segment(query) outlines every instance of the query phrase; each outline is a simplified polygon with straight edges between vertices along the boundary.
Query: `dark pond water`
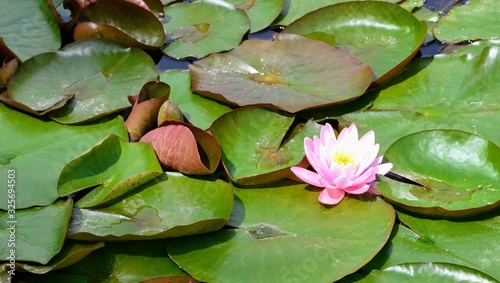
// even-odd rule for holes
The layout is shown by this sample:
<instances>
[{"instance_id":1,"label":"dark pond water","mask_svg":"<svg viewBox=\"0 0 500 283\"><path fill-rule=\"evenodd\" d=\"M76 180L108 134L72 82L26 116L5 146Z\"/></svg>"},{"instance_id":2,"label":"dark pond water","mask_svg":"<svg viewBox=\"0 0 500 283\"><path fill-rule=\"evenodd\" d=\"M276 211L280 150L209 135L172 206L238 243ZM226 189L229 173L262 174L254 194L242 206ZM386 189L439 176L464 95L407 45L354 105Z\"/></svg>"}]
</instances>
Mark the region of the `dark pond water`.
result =
<instances>
[{"instance_id":1,"label":"dark pond water","mask_svg":"<svg viewBox=\"0 0 500 283\"><path fill-rule=\"evenodd\" d=\"M176 69L187 69L189 64L193 60L177 60L164 55L158 54L157 58L161 58L157 64L158 69L161 71ZM425 0L424 7L432 11L441 11L446 12L453 7L457 5L461 5L465 4L468 0ZM426 57L432 56L441 53L442 48L446 46L440 42L436 40L434 40L421 47L419 56ZM247 39L271 39L275 33L279 32L281 30L278 28L268 28L264 30L254 33L248 34Z\"/></svg>"}]
</instances>

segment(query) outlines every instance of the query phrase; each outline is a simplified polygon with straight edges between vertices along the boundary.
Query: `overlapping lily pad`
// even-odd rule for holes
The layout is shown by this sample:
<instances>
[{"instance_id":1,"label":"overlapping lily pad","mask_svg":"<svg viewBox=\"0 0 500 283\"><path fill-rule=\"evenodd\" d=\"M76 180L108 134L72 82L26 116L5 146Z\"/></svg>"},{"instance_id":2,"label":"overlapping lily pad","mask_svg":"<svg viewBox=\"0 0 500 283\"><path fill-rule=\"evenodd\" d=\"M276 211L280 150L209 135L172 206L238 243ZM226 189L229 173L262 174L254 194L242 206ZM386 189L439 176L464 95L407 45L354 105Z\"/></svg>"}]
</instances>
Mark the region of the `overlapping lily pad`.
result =
<instances>
[{"instance_id":1,"label":"overlapping lily pad","mask_svg":"<svg viewBox=\"0 0 500 283\"><path fill-rule=\"evenodd\" d=\"M398 213L398 218L408 227L421 237L420 242L424 242L428 247L433 246L433 250L437 253L443 255L451 255L456 257L457 264L466 265L470 267L481 271L499 280L500 278L500 271L497 264L500 260L500 247L497 243L498 235L500 231L500 217L497 212L480 215L476 217L456 221L428 219L404 213ZM402 259L411 260L410 254L407 249L397 251L398 259ZM408 253L405 255L400 253ZM444 261L454 263L447 260Z\"/></svg>"},{"instance_id":2,"label":"overlapping lily pad","mask_svg":"<svg viewBox=\"0 0 500 283\"><path fill-rule=\"evenodd\" d=\"M237 201L234 209L239 212L240 225L235 228L227 228L209 234L169 239L167 250L172 259L183 269L198 280L206 282L243 282L250 278L256 282L333 282L355 271L366 263L377 253L388 238L394 222L394 212L392 207L380 199L369 196L354 198L348 197L335 207L329 208L317 204L318 191L308 189L307 185L289 181L277 183L273 186L259 189L236 190Z\"/></svg>"},{"instance_id":3,"label":"overlapping lily pad","mask_svg":"<svg viewBox=\"0 0 500 283\"><path fill-rule=\"evenodd\" d=\"M66 282L83 282L87 283L100 282L106 283L117 282L126 283L149 282L155 281L141 281L150 279L163 278L163 282L180 282L178 281L171 281L170 278L180 277L184 279L183 283L187 283L190 279L188 275L178 268L168 257L165 250L165 241L159 240L157 241L146 241L124 242L115 243L111 242L107 242L104 248L99 249L77 263L69 267L43 275L32 275L20 274L15 277L23 282L45 282L49 283Z\"/></svg>"},{"instance_id":4,"label":"overlapping lily pad","mask_svg":"<svg viewBox=\"0 0 500 283\"><path fill-rule=\"evenodd\" d=\"M110 134L115 134L123 139L127 139L127 134L122 117L98 121L99 123L82 126L65 126L49 120L37 119L13 110L0 103L0 119L2 123L2 133L0 137L0 182L7 185L7 171L16 169L16 208L19 209L37 205L41 206L53 203L59 196L57 189L57 179L63 167L70 161ZM0 190L0 199L7 199L7 190ZM7 202L0 202L0 209L7 209Z\"/></svg>"},{"instance_id":5,"label":"overlapping lily pad","mask_svg":"<svg viewBox=\"0 0 500 283\"><path fill-rule=\"evenodd\" d=\"M191 3L179 3L166 6L164 11L165 15L164 26L168 39L172 40L166 47L162 48L163 52L169 56L175 58L181 58L192 57L201 58L209 54L232 49L240 43L244 35L250 28L250 22L245 12L222 0L201 0Z\"/></svg>"},{"instance_id":6,"label":"overlapping lily pad","mask_svg":"<svg viewBox=\"0 0 500 283\"><path fill-rule=\"evenodd\" d=\"M289 168L300 163L305 155L303 142L305 137L312 137L319 134L321 126L313 121L309 121L304 125L293 126L294 117L283 115L276 112L259 108L242 108L228 113L222 116L211 126L211 131L220 144L222 151L222 159L224 166L230 177L236 183L242 185L255 185L267 183L281 179L291 174Z\"/></svg>"},{"instance_id":7,"label":"overlapping lily pad","mask_svg":"<svg viewBox=\"0 0 500 283\"><path fill-rule=\"evenodd\" d=\"M80 23L75 27L74 36L76 40L99 38L117 42L129 46L133 46L141 48L160 48L166 40L166 35L161 22L153 13L131 2L120 0L100 0L86 6L82 12L84 17L87 21Z\"/></svg>"},{"instance_id":8,"label":"overlapping lily pad","mask_svg":"<svg viewBox=\"0 0 500 283\"><path fill-rule=\"evenodd\" d=\"M279 25L286 26L290 24L305 15L311 12L327 6L332 5L343 2L353 1L355 0L318 0L314 1L304 0L294 0L292 1L286 1L286 3L278 18L274 21L273 25ZM377 1L385 1L389 2L394 3L400 2L400 0L374 0Z\"/></svg>"},{"instance_id":9,"label":"overlapping lily pad","mask_svg":"<svg viewBox=\"0 0 500 283\"><path fill-rule=\"evenodd\" d=\"M470 0L465 5L455 7L437 22L433 29L434 34L436 38L443 42L452 43L456 43L469 40L488 39L496 38L500 37L500 25L497 23L500 16L500 2L495 0Z\"/></svg>"},{"instance_id":10,"label":"overlapping lily pad","mask_svg":"<svg viewBox=\"0 0 500 283\"><path fill-rule=\"evenodd\" d=\"M0 248L0 252L1 258L9 260L9 257L14 257L14 261L25 261L45 264L61 250L64 240L69 219L73 205L72 199L58 201L50 206L42 207L38 207L16 211L14 215L5 211L0 211L0 239L3 244ZM15 245L8 245L9 241ZM11 234L15 237L12 239Z\"/></svg>"},{"instance_id":11,"label":"overlapping lily pad","mask_svg":"<svg viewBox=\"0 0 500 283\"><path fill-rule=\"evenodd\" d=\"M220 160L221 154L219 143L214 137L200 129L184 123L175 121L167 121L160 127L148 133L140 139L141 142L151 144L155 151L162 166L167 170L175 170L187 174L205 175L213 173L218 166Z\"/></svg>"},{"instance_id":12,"label":"overlapping lily pad","mask_svg":"<svg viewBox=\"0 0 500 283\"><path fill-rule=\"evenodd\" d=\"M0 4L0 10L3 14L0 18L0 59L4 54L4 48L5 46L22 61L26 61L33 56L46 52L55 51L61 47L61 38L59 28L46 2L41 2L37 0L29 0L21 2L11 1L2 1Z\"/></svg>"},{"instance_id":13,"label":"overlapping lily pad","mask_svg":"<svg viewBox=\"0 0 500 283\"><path fill-rule=\"evenodd\" d=\"M372 107L367 111L355 112L341 116L339 122L343 127L355 122L361 133L373 129L377 136L377 140L380 145L380 152L384 153L392 143L404 136L424 130L439 129L453 129L467 132L481 136L500 146L500 132L497 127L500 122L500 81L495 78L500 77L500 47L491 46L480 49L469 49L469 53L456 56L452 53L431 58L422 58L412 61L403 73L383 87L375 94Z\"/></svg>"},{"instance_id":14,"label":"overlapping lily pad","mask_svg":"<svg viewBox=\"0 0 500 283\"><path fill-rule=\"evenodd\" d=\"M223 114L231 111L231 108L199 95L192 93L190 89L191 83L191 75L189 71L185 70L171 70L160 73L160 80L170 85L172 90L169 99L178 104L184 116L188 119L190 123L199 128L205 130L209 128L215 120Z\"/></svg>"},{"instance_id":15,"label":"overlapping lily pad","mask_svg":"<svg viewBox=\"0 0 500 283\"><path fill-rule=\"evenodd\" d=\"M251 27L249 32L256 32L261 30L269 26L278 16L282 10L286 1L284 0L227 0L226 2L233 4L236 8L244 10L247 14L250 19Z\"/></svg>"},{"instance_id":16,"label":"overlapping lily pad","mask_svg":"<svg viewBox=\"0 0 500 283\"><path fill-rule=\"evenodd\" d=\"M375 84L381 84L396 75L415 55L426 38L427 30L426 23L418 20L409 12L395 4L385 2L373 1L364 2L359 1L336 4L311 12L288 26L283 32L298 34L314 39L320 40L342 49L346 50L355 55L361 62L370 66L376 76Z\"/></svg>"},{"instance_id":17,"label":"overlapping lily pad","mask_svg":"<svg viewBox=\"0 0 500 283\"><path fill-rule=\"evenodd\" d=\"M120 138L115 135L110 135L98 144L80 156L74 159L64 166L58 180L58 191L61 196L66 196L85 189L92 188L94 189L76 202L76 206L81 207L90 207L101 205L114 199L157 176L163 172L157 160L153 149L150 145L142 143L129 143Z\"/></svg>"},{"instance_id":18,"label":"overlapping lily pad","mask_svg":"<svg viewBox=\"0 0 500 283\"><path fill-rule=\"evenodd\" d=\"M304 109L343 102L352 100L362 95L372 81L372 72L369 66L363 65L355 58L348 53L323 42L292 34L277 34L274 41L262 40L247 40L230 52L223 54L214 54L194 63L189 66L192 77L192 90L208 97L241 106L248 105L261 105L270 106L290 112L296 112Z\"/></svg>"},{"instance_id":19,"label":"overlapping lily pad","mask_svg":"<svg viewBox=\"0 0 500 283\"><path fill-rule=\"evenodd\" d=\"M434 130L417 133L404 137L396 142L386 151L385 156L394 166L392 171L417 183L421 186L397 182L384 178L376 187L385 197L408 210L432 216L446 216L453 217L464 216L490 210L500 206L500 148L487 140L478 136L459 131Z\"/></svg>"},{"instance_id":20,"label":"overlapping lily pad","mask_svg":"<svg viewBox=\"0 0 500 283\"><path fill-rule=\"evenodd\" d=\"M187 177L179 173L165 173L105 205L95 209L74 208L68 231L68 237L72 239L91 240L124 240L155 239L210 232L222 228L229 219L233 205L233 185L219 180L215 181L207 179Z\"/></svg>"},{"instance_id":21,"label":"overlapping lily pad","mask_svg":"<svg viewBox=\"0 0 500 283\"><path fill-rule=\"evenodd\" d=\"M33 113L42 114L55 109L58 110L50 112L50 117L61 123L76 123L93 119L131 106L126 96L137 94L146 82L156 80L158 72L153 61L146 53L139 49L125 47L116 43L102 40L87 40L69 44L57 52L41 54L34 57L27 61L21 66L10 80L8 86L8 98L23 105L25 110L31 109Z\"/></svg>"}]
</instances>

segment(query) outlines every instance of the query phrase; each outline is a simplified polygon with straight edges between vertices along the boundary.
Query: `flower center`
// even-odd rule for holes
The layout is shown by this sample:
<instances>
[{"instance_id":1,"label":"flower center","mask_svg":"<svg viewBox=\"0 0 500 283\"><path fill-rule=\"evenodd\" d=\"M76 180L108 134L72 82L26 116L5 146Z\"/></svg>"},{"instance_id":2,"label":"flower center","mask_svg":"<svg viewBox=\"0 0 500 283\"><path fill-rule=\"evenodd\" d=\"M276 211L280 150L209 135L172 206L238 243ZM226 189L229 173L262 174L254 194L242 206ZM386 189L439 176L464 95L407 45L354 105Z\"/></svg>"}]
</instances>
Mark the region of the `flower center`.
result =
<instances>
[{"instance_id":1,"label":"flower center","mask_svg":"<svg viewBox=\"0 0 500 283\"><path fill-rule=\"evenodd\" d=\"M354 165L355 165L355 159L353 155L345 152L335 152L333 156L333 161L337 164L341 166L345 166L349 164Z\"/></svg>"}]
</instances>

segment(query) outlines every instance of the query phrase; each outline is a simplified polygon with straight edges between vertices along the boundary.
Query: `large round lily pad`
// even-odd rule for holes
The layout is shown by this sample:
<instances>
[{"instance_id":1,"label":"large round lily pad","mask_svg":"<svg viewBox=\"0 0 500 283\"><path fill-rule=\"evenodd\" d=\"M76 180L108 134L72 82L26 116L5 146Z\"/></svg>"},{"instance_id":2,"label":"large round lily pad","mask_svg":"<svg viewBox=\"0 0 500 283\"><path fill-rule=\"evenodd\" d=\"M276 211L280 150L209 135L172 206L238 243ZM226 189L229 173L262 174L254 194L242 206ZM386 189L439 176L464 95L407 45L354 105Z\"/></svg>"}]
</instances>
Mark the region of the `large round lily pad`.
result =
<instances>
[{"instance_id":1,"label":"large round lily pad","mask_svg":"<svg viewBox=\"0 0 500 283\"><path fill-rule=\"evenodd\" d=\"M496 38L500 37L500 26L498 20L500 16L500 1L494 0L470 0L465 5L455 7L451 10L437 22L433 29L434 34L436 38L443 42L456 43L469 40L488 39Z\"/></svg>"},{"instance_id":2,"label":"large round lily pad","mask_svg":"<svg viewBox=\"0 0 500 283\"><path fill-rule=\"evenodd\" d=\"M323 42L292 34L277 34L273 41L263 40L248 40L228 53L222 54L214 54L194 63L189 66L192 76L192 90L208 97L241 106L248 105L261 105L270 106L292 112L296 112L304 109L343 102L354 99L362 95L372 81L372 72L369 66L363 65L354 57L348 53Z\"/></svg>"},{"instance_id":3,"label":"large round lily pad","mask_svg":"<svg viewBox=\"0 0 500 283\"><path fill-rule=\"evenodd\" d=\"M366 111L354 112L341 116L339 120L341 126L349 126L352 122L356 124L361 134L370 130L374 130L377 136L377 140L380 145L380 152L384 153L390 145L402 137L419 131L435 129L453 129L467 132L481 136L500 146L500 132L498 128L500 121L500 80L496 79L500 76L500 47L488 46L488 47L469 49L467 53L441 55L430 58L421 58L413 60L401 74L392 80L376 92L370 109Z\"/></svg>"},{"instance_id":4,"label":"large round lily pad","mask_svg":"<svg viewBox=\"0 0 500 283\"><path fill-rule=\"evenodd\" d=\"M320 40L352 53L362 62L370 66L376 76L376 84L381 84L397 74L411 59L418 51L427 36L427 27L425 22L417 20L411 13L398 5L386 2L372 1L356 1L336 4L312 12L289 25L283 32L298 34L314 39Z\"/></svg>"},{"instance_id":5,"label":"large round lily pad","mask_svg":"<svg viewBox=\"0 0 500 283\"><path fill-rule=\"evenodd\" d=\"M102 40L86 40L69 44L57 52L40 54L23 63L9 81L8 86L8 98L24 105L39 114L58 109L50 113L50 117L61 123L78 123L130 107L127 96L138 94L144 84L157 78L158 72L152 59L142 50L135 48L129 48L116 43Z\"/></svg>"},{"instance_id":6,"label":"large round lily pad","mask_svg":"<svg viewBox=\"0 0 500 283\"><path fill-rule=\"evenodd\" d=\"M377 188L385 197L408 210L428 215L441 216L463 216L485 211L500 206L500 148L486 139L464 132L451 130L435 130L421 132L404 137L397 141L386 151L385 156L394 166L391 171L407 178L422 186L402 183L383 178L384 182L378 183Z\"/></svg>"},{"instance_id":7,"label":"large round lily pad","mask_svg":"<svg viewBox=\"0 0 500 283\"><path fill-rule=\"evenodd\" d=\"M304 157L304 138L319 135L320 125L310 120L306 125L293 126L294 117L287 116L265 109L252 107L239 109L225 114L215 121L211 128L214 137L218 140L222 150L222 160L231 180L240 185L255 185L269 183L291 175L289 168L300 163Z\"/></svg>"},{"instance_id":8,"label":"large round lily pad","mask_svg":"<svg viewBox=\"0 0 500 283\"><path fill-rule=\"evenodd\" d=\"M368 262L382 247L388 238L394 223L395 216L393 208L382 200L368 195L357 198L346 197L340 204L330 208L320 205L317 200L319 192L311 189L306 185L289 181L274 184L276 186L257 189L236 190L237 201L233 211L234 218L232 224L241 223L235 228L227 228L208 234L168 239L167 250L171 258L184 270L197 279L204 282L246 282L250 278L255 282L333 282L355 271Z\"/></svg>"},{"instance_id":9,"label":"large round lily pad","mask_svg":"<svg viewBox=\"0 0 500 283\"><path fill-rule=\"evenodd\" d=\"M163 22L167 37L171 41L166 47L162 48L163 52L171 57L178 58L194 57L201 58L209 54L232 49L238 45L241 41L246 32L250 29L250 22L245 12L222 0L201 0L191 3L183 2L166 6L164 10L165 18Z\"/></svg>"}]
</instances>

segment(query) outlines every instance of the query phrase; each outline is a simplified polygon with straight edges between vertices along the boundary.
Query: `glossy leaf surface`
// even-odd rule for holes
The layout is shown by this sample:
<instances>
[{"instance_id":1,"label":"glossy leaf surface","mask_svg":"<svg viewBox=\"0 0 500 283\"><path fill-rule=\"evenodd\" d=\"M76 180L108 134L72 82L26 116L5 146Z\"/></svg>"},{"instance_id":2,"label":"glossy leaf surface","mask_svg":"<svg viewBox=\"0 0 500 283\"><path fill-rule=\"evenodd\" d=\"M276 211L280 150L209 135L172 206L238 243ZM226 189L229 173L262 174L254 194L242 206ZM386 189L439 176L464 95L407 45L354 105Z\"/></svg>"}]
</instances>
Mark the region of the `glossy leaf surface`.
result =
<instances>
[{"instance_id":1,"label":"glossy leaf surface","mask_svg":"<svg viewBox=\"0 0 500 283\"><path fill-rule=\"evenodd\" d=\"M128 137L123 123L123 119L119 117L98 121L101 123L77 126L62 125L49 120L41 120L13 110L0 103L0 119L2 123L2 133L0 137L0 180L3 184L7 184L8 170L16 169L16 208L20 209L37 205L41 206L53 203L59 196L57 189L57 180L62 169L69 161L75 158L110 134L115 134L123 139ZM7 199L7 190L0 190L0 199ZM7 202L0 202L0 209L7 209Z\"/></svg>"},{"instance_id":2,"label":"glossy leaf surface","mask_svg":"<svg viewBox=\"0 0 500 283\"><path fill-rule=\"evenodd\" d=\"M189 66L192 77L192 90L213 99L241 106L250 105L258 105L269 106L291 112L295 112L309 108L338 103L352 100L362 95L372 81L372 72L370 67L361 64L358 60L347 53L328 44L293 34L276 34L274 41L262 40L247 40L230 52L222 54L215 54L194 63Z\"/></svg>"},{"instance_id":3,"label":"glossy leaf surface","mask_svg":"<svg viewBox=\"0 0 500 283\"><path fill-rule=\"evenodd\" d=\"M256 32L261 30L269 26L278 16L282 10L285 4L286 0L229 0L225 2L233 4L236 8L244 10L247 14L250 19L251 27L249 32Z\"/></svg>"},{"instance_id":4,"label":"glossy leaf surface","mask_svg":"<svg viewBox=\"0 0 500 283\"><path fill-rule=\"evenodd\" d=\"M186 177L178 173L165 173L108 204L95 209L86 209L74 208L68 232L68 237L73 239L92 240L100 239L107 240L132 240L165 238L209 232L222 228L229 218L233 204L233 186L220 180L216 181Z\"/></svg>"},{"instance_id":5,"label":"glossy leaf surface","mask_svg":"<svg viewBox=\"0 0 500 283\"><path fill-rule=\"evenodd\" d=\"M115 135L110 135L85 153L74 159L64 166L58 180L58 191L61 196L66 196L85 189L94 188L88 193L75 203L77 207L91 207L104 204L122 195L140 185L154 178L163 172L158 162L153 149L150 145L143 143L129 143L121 139Z\"/></svg>"},{"instance_id":6,"label":"glossy leaf surface","mask_svg":"<svg viewBox=\"0 0 500 283\"><path fill-rule=\"evenodd\" d=\"M427 32L427 27L425 23L418 20L409 12L395 4L384 2L372 1L368 2L357 1L341 3L323 8L310 13L289 25L283 32L298 34L314 39L320 40L347 51L354 55L364 64L368 65L372 68L376 78L375 84L381 84L396 75L409 61L416 53L425 39Z\"/></svg>"},{"instance_id":7,"label":"glossy leaf surface","mask_svg":"<svg viewBox=\"0 0 500 283\"><path fill-rule=\"evenodd\" d=\"M61 200L49 206L18 210L13 214L8 213L5 211L0 211L0 239L3 244L0 248L0 254L2 259L6 259L13 255L16 261L27 261L45 264L61 250L64 241L73 203L72 198L65 201ZM14 246L8 247L9 240L14 242ZM14 234L14 239L11 238L11 234ZM11 249L14 249L14 253L11 253ZM16 217L12 219L11 214Z\"/></svg>"},{"instance_id":8,"label":"glossy leaf surface","mask_svg":"<svg viewBox=\"0 0 500 283\"><path fill-rule=\"evenodd\" d=\"M311 189L305 185L292 182L282 182L265 188L237 190L235 208L239 215L239 224L237 228L227 228L208 234L168 239L167 252L179 266L198 280L208 282L241 282L249 278L258 282L333 282L353 272L370 260L379 250L390 234L394 221L394 212L391 206L379 199L369 197L347 198L337 205L330 208L319 205L317 199L319 192Z\"/></svg>"},{"instance_id":9,"label":"glossy leaf surface","mask_svg":"<svg viewBox=\"0 0 500 283\"><path fill-rule=\"evenodd\" d=\"M166 54L174 58L183 58L190 57L201 58L213 53L229 50L237 46L241 41L244 35L250 28L250 22L245 12L222 0L200 0L192 3L179 3L171 5L165 7L165 17L164 26L168 39L173 41L161 50ZM226 28L231 25L231 30Z\"/></svg>"},{"instance_id":10,"label":"glossy leaf surface","mask_svg":"<svg viewBox=\"0 0 500 283\"><path fill-rule=\"evenodd\" d=\"M41 54L29 60L22 65L10 80L8 86L8 98L23 104L37 113L41 114L51 110L58 109L50 113L50 117L61 123L77 123L92 119L130 107L127 96L137 94L146 82L154 80L158 75L155 65L149 56L141 50L133 48L127 48L118 44L101 40L87 40L69 44L57 52Z\"/></svg>"},{"instance_id":11,"label":"glossy leaf surface","mask_svg":"<svg viewBox=\"0 0 500 283\"><path fill-rule=\"evenodd\" d=\"M304 156L304 138L319 135L320 126L311 120L302 127L292 128L294 118L261 108L242 108L228 113L220 117L211 127L211 131L220 144L222 151L222 161L231 179L236 183L242 185L254 185L267 183L278 180L291 175L289 168L300 163ZM286 135L293 130L293 135Z\"/></svg>"}]
</instances>

